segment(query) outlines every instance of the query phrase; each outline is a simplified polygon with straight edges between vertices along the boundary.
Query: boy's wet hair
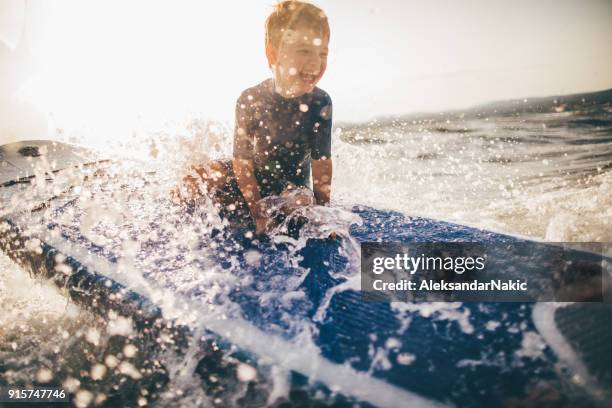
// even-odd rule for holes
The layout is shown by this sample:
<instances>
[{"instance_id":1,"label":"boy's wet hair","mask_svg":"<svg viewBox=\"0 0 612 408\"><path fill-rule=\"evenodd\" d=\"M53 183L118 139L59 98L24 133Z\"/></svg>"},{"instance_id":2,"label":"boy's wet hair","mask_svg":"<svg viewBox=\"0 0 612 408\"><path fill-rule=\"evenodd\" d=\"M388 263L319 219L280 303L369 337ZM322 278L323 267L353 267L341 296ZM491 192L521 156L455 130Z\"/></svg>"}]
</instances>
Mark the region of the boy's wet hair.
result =
<instances>
[{"instance_id":1,"label":"boy's wet hair","mask_svg":"<svg viewBox=\"0 0 612 408\"><path fill-rule=\"evenodd\" d=\"M265 34L266 46L270 45L277 50L284 32L287 30L295 28L298 24L303 23L319 27L322 31L324 37L329 38L330 34L329 24L326 16L322 9L310 3L298 0L285 0L279 2L266 20L265 25Z\"/></svg>"}]
</instances>

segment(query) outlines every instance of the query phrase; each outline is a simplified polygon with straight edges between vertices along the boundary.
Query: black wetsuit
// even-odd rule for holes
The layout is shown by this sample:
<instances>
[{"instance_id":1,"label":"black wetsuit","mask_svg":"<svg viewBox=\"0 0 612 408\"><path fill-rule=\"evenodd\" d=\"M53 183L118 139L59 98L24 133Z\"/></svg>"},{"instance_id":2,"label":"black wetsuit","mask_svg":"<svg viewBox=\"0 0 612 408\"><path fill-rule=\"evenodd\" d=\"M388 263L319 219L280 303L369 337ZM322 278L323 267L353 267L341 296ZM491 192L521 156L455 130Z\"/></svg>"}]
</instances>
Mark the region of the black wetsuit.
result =
<instances>
[{"instance_id":1,"label":"black wetsuit","mask_svg":"<svg viewBox=\"0 0 612 408\"><path fill-rule=\"evenodd\" d=\"M236 104L236 116L233 158L253 160L256 178L262 197L280 194L289 183L299 186L310 186L311 159L330 158L331 152L332 104L329 95L324 91L315 87L312 93L293 98L285 98L274 91L273 79L268 79L257 85L242 92Z\"/></svg>"},{"instance_id":2,"label":"black wetsuit","mask_svg":"<svg viewBox=\"0 0 612 408\"><path fill-rule=\"evenodd\" d=\"M236 118L234 140L234 158L253 160L255 176L262 197L279 194L290 184L310 187L311 159L330 158L331 150L332 105L329 95L319 88L315 88L312 93L293 98L284 98L273 90L273 79L269 79L242 92L236 104ZM237 183L233 170L231 160L222 160L212 164L214 169L227 175L224 184L213 189L213 196L220 208L220 216L238 224L252 223L250 212Z\"/></svg>"}]
</instances>

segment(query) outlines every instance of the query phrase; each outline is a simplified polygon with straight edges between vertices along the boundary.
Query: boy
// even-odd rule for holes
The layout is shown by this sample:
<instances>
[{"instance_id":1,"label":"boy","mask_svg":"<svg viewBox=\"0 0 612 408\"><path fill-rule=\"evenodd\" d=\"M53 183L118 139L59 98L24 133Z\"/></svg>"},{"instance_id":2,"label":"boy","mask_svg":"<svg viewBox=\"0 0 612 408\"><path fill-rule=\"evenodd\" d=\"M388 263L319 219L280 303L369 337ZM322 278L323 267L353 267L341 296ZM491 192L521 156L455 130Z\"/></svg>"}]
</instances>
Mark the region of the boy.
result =
<instances>
[{"instance_id":1,"label":"boy","mask_svg":"<svg viewBox=\"0 0 612 408\"><path fill-rule=\"evenodd\" d=\"M311 4L296 0L280 1L266 21L265 51L272 74L272 78L242 92L237 102L233 158L231 162L213 162L207 167L194 167L195 171L201 176L223 211L248 211L255 225L256 234L264 233L270 221L270 215L261 199L270 196L281 196L293 201L282 209L286 214L301 206L316 204L325 206L330 202L332 171L331 150L332 104L329 95L315 86L326 70L330 32L327 19L322 10ZM198 192L195 178L187 177L192 192ZM313 183L312 193L309 189L311 168Z\"/></svg>"}]
</instances>

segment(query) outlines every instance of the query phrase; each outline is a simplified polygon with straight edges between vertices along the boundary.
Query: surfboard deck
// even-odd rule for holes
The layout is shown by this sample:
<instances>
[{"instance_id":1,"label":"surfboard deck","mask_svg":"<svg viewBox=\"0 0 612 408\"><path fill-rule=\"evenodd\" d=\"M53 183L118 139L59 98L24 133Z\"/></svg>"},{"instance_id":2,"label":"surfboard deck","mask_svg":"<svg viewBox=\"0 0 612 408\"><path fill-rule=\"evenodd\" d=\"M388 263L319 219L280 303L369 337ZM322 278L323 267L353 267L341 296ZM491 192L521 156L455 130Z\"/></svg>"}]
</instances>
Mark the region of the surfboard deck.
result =
<instances>
[{"instance_id":1,"label":"surfboard deck","mask_svg":"<svg viewBox=\"0 0 612 408\"><path fill-rule=\"evenodd\" d=\"M91 223L92 207L73 188L48 197L36 195L36 200L47 200L49 205L31 210L16 209L3 215L0 230L0 248L31 272L55 281L58 286L65 287L74 300L102 314L112 310L134 318L139 329L180 320L170 299L196 312L196 322L183 324L186 332L200 326L217 338L245 351L249 362L266 361L292 373L293 383L323 388L348 397L348 401L357 401L378 406L417 405L426 406L442 405L479 406L494 404L520 404L553 398L552 403L562 405L581 398L581 389L563 369L563 351L548 344L545 329L538 328L532 303L434 303L423 305L364 302L359 291L351 288L330 295L330 291L348 281L340 272L355 259L348 259L339 241L311 239L294 254L290 246L248 241L224 233L201 241L190 239L190 251L202 257L186 257L167 241L177 239L166 227L179 228L184 219L194 220L194 214L183 213L163 200L152 201L140 193L149 177L135 177L128 184L110 193L98 190L101 203L107 203L119 190L139 221L118 214L111 224L119 228L111 234L91 236L83 232L83 223ZM350 227L351 236L359 242L378 241L412 242L459 241L516 243L524 239L458 225L358 205L349 210L363 221ZM1 181L0 197L6 200L32 186L10 183L17 174L20 180L33 174L37 158L19 153L25 144L2 146ZM83 166L93 156L55 142L42 157L56 163L56 169ZM555 316L555 325L574 350L591 350L563 318ZM612 344L609 331L598 332L601 339L593 354L578 352L587 361L593 361ZM606 384L609 374L605 364L586 366L594 382ZM238 286L201 277L212 266L232 279ZM219 314L214 307L221 299L236 308ZM122 243L129 238L138 243L127 257ZM607 322L604 311L593 318L595 325ZM113 181L109 179L95 185L99 190ZM204 358L197 367L205 373L207 364ZM38 142L37 146L50 146L51 142ZM602 400L595 394L593 404Z\"/></svg>"},{"instance_id":2,"label":"surfboard deck","mask_svg":"<svg viewBox=\"0 0 612 408\"><path fill-rule=\"evenodd\" d=\"M65 168L75 166L96 162L97 158L96 154L89 150L76 146L45 140L30 140L0 146L0 185L7 183L29 178L35 175L38 166L41 162L46 161L45 166L41 167L50 172L58 171Z\"/></svg>"}]
</instances>

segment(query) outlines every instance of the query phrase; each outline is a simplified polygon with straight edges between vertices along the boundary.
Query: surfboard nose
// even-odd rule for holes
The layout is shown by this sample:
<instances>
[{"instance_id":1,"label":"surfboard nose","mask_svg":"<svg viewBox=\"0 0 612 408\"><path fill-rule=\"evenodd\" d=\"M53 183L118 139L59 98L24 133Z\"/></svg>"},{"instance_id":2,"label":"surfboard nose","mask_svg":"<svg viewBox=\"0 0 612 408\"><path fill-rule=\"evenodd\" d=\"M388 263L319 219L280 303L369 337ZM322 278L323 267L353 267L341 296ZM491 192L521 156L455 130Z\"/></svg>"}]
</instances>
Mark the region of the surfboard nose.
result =
<instances>
[{"instance_id":1,"label":"surfboard nose","mask_svg":"<svg viewBox=\"0 0 612 408\"><path fill-rule=\"evenodd\" d=\"M28 145L23 147L18 150L18 152L21 156L28 157L39 157L41 154L39 150L39 147L37 146Z\"/></svg>"}]
</instances>

